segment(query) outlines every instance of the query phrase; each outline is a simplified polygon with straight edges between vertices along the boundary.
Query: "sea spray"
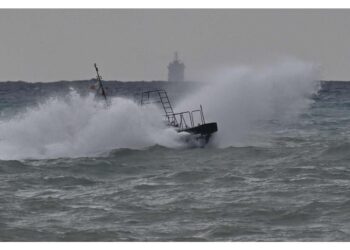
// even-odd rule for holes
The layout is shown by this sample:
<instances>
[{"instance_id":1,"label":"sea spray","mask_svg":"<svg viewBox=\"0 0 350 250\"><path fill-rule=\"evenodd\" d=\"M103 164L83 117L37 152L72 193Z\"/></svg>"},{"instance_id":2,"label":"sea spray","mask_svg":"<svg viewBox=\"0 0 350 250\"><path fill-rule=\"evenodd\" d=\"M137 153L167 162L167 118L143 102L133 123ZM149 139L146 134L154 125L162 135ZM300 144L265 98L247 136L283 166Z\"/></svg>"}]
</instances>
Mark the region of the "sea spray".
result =
<instances>
[{"instance_id":1,"label":"sea spray","mask_svg":"<svg viewBox=\"0 0 350 250\"><path fill-rule=\"evenodd\" d=\"M35 107L29 107L21 113L9 118L3 118L0 122L0 159L4 160L11 159L75 157L95 156L107 153L114 149L123 148L143 148L157 144L168 147L181 147L185 145L181 141L182 135L177 133L175 129L165 125L162 119L163 111L154 105L141 106L130 99L117 97L111 98L111 105L107 108L103 101L96 100L92 94L83 97L72 89L68 95L59 97L52 97ZM312 101L311 95L317 91L318 83L317 71L313 64L296 61L288 61L258 69L250 67L239 67L222 70L208 79L209 84L192 94L179 101L175 108L176 112L195 109L203 105L206 122L218 122L218 132L213 138L211 145L217 145L221 147L246 145L250 146L261 143L261 139L251 135L265 134L261 127L272 128L271 123L278 123L285 127L291 122L298 121L296 118L307 109Z\"/></svg>"},{"instance_id":2,"label":"sea spray","mask_svg":"<svg viewBox=\"0 0 350 250\"><path fill-rule=\"evenodd\" d=\"M111 99L111 105L107 108L103 102L96 101L93 95L82 97L75 91L71 91L67 97L53 97L33 108L28 108L22 113L8 120L0 121L0 159L52 158L63 157L71 157L94 156L104 153L116 148L141 148L157 144L169 147L176 147L181 145L178 133L172 128L166 127L162 120L161 111L154 105L141 106L129 99L116 97Z\"/></svg>"},{"instance_id":3,"label":"sea spray","mask_svg":"<svg viewBox=\"0 0 350 250\"><path fill-rule=\"evenodd\" d=\"M176 110L186 110L203 105L205 115L208 122L218 122L218 132L215 138L215 144L223 147L258 144L256 137L252 139L251 135L258 132L257 127L264 127L268 122L275 121L279 123L287 123L292 121L300 114L307 109L312 101L311 95L317 91L319 84L317 81L318 71L315 65L294 60L289 60L261 68L245 67L241 67L222 69L218 71L208 80L206 85L196 93L185 98L177 105Z\"/></svg>"}]
</instances>

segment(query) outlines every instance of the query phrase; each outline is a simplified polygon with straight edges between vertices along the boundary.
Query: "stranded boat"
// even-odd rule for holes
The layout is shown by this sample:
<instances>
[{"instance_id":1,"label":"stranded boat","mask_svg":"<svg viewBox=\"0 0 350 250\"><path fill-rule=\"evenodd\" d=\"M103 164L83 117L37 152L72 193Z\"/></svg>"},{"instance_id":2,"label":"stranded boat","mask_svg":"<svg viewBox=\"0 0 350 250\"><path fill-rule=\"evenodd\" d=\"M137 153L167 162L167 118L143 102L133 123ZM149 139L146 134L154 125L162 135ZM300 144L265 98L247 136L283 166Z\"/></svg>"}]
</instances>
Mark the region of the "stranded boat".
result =
<instances>
[{"instance_id":1,"label":"stranded boat","mask_svg":"<svg viewBox=\"0 0 350 250\"><path fill-rule=\"evenodd\" d=\"M175 128L179 132L186 132L194 135L194 139L202 141L207 144L213 133L217 132L217 122L207 123L205 121L202 105L200 105L200 109L175 113L169 99L166 91L162 89L158 90L152 90L141 93L141 105L153 103L160 103L163 109L165 114L166 124Z\"/></svg>"},{"instance_id":2,"label":"stranded boat","mask_svg":"<svg viewBox=\"0 0 350 250\"><path fill-rule=\"evenodd\" d=\"M169 99L167 92L163 89L159 89L155 90L146 91L141 93L141 105L156 103L161 104L165 114L164 115L167 126L174 127L179 133L184 132L188 133L192 136L186 139L190 140L194 140L198 142L202 145L208 143L212 135L213 134L218 131L217 124L216 122L206 123L203 112L202 104L200 108L195 110L175 113ZM98 94L102 95L108 105L106 92L104 87L102 83L102 78L99 73L98 68L96 64L94 64L95 69L97 74L98 86L96 90Z\"/></svg>"}]
</instances>

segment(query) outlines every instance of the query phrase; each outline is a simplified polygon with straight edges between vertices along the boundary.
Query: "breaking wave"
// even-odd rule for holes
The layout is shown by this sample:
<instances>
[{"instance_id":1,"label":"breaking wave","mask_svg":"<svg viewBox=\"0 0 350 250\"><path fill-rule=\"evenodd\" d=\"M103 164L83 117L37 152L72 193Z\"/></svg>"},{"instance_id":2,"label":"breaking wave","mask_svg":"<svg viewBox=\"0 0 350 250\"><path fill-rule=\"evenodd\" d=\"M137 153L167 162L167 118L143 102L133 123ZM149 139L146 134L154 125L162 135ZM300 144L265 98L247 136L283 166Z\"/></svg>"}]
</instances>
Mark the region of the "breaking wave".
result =
<instances>
[{"instance_id":1,"label":"breaking wave","mask_svg":"<svg viewBox=\"0 0 350 250\"><path fill-rule=\"evenodd\" d=\"M105 103L96 101L93 95L82 97L72 89L70 94L64 98L54 97L33 108L29 108L24 112L9 120L1 121L0 126L0 159L11 159L73 157L94 156L118 148L140 148L157 144L168 147L176 147L181 146L178 133L174 129L166 127L162 120L158 107L150 105L141 106L129 99L116 97L111 99L111 104L106 108Z\"/></svg>"},{"instance_id":2,"label":"breaking wave","mask_svg":"<svg viewBox=\"0 0 350 250\"><path fill-rule=\"evenodd\" d=\"M4 160L13 159L74 157L97 156L115 149L126 148L136 149L157 145L174 148L183 146L182 135L177 133L173 128L166 127L161 116L162 111L156 106L148 105L142 107L130 99L116 97L111 99L111 104L107 108L103 102L98 102L92 94L84 97L72 89L69 95L64 97L52 97L36 107L28 108L20 114L8 119L0 121L0 159ZM220 147L250 145L251 141L247 143L247 139L256 129L256 125L266 125L270 121L287 122L292 120L309 107L311 100L310 96L317 91L317 72L314 65L296 61L290 61L263 68L241 67L219 71L213 78L212 83L207 85L188 97L179 102L175 110L179 111L197 108L202 103L207 122L217 121L219 132L214 136L214 144Z\"/></svg>"}]
</instances>

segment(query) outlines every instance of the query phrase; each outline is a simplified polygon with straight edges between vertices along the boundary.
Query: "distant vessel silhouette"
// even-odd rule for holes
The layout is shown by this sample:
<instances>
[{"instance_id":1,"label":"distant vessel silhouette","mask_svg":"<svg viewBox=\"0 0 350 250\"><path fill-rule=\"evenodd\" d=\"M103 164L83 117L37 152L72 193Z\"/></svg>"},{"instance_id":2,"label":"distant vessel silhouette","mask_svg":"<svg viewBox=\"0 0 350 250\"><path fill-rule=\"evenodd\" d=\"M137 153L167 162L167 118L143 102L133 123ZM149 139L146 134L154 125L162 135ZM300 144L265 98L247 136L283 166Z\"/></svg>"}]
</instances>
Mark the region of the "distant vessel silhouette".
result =
<instances>
[{"instance_id":1,"label":"distant vessel silhouette","mask_svg":"<svg viewBox=\"0 0 350 250\"><path fill-rule=\"evenodd\" d=\"M168 64L168 81L171 82L182 82L185 80L184 73L185 67L184 63L179 60L177 51L176 53L175 51L174 60Z\"/></svg>"}]
</instances>

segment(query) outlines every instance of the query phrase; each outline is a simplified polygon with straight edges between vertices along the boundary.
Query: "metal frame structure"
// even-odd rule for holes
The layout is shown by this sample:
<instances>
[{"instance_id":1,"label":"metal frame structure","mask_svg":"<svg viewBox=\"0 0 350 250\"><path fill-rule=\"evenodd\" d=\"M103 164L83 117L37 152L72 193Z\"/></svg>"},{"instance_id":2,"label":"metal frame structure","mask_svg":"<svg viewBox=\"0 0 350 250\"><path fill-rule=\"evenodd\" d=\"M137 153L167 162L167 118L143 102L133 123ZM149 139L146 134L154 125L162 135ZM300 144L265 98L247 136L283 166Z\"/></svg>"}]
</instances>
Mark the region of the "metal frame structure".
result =
<instances>
[{"instance_id":1,"label":"metal frame structure","mask_svg":"<svg viewBox=\"0 0 350 250\"><path fill-rule=\"evenodd\" d=\"M165 113L166 120L169 126L177 127L178 131L183 131L199 126L204 125L205 121L203 112L202 105L200 105L200 109L196 110L180 112L176 114L173 109L166 91L162 89L153 90L142 92L141 97L141 105L149 104L154 103L160 103ZM196 126L194 116L197 112L200 114L200 120Z\"/></svg>"}]
</instances>

